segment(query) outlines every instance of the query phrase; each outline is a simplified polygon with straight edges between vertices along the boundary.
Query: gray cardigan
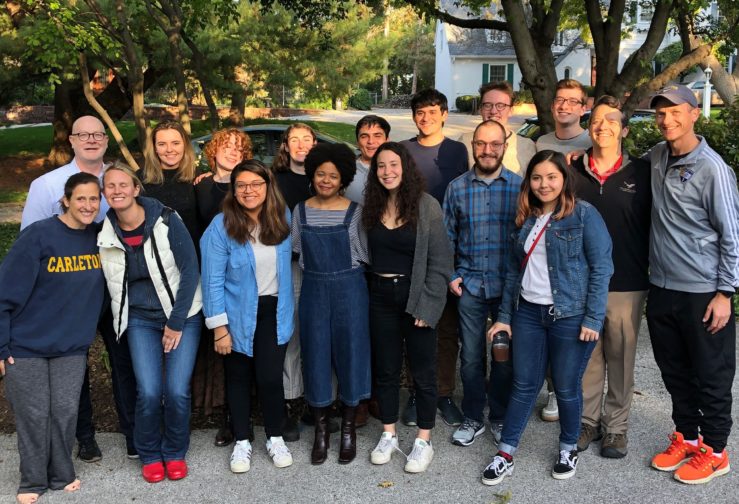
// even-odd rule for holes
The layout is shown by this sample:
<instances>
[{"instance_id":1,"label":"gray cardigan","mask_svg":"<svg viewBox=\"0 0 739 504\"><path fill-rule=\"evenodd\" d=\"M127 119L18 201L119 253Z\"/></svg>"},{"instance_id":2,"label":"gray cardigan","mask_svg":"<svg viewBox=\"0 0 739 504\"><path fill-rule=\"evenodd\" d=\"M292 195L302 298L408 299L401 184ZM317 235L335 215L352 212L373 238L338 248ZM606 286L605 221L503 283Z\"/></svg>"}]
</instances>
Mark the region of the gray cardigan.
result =
<instances>
[{"instance_id":1,"label":"gray cardigan","mask_svg":"<svg viewBox=\"0 0 739 504\"><path fill-rule=\"evenodd\" d=\"M416 243L412 267L411 282L406 312L418 319L422 320L434 328L441 317L447 298L447 282L453 271L453 262L454 258L452 248L448 238L443 220L443 214L438 201L427 193L423 193L419 205L419 215L416 233Z\"/></svg>"}]
</instances>

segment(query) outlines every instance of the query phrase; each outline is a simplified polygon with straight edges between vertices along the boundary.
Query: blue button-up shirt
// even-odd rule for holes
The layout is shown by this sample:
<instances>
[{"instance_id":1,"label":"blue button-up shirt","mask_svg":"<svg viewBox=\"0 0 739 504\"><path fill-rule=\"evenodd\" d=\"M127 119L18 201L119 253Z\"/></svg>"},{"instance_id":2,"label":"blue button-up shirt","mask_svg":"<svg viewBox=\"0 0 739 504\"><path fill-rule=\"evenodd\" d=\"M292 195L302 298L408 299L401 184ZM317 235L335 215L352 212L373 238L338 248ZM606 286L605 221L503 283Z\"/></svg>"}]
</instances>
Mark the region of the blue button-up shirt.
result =
<instances>
[{"instance_id":1,"label":"blue button-up shirt","mask_svg":"<svg viewBox=\"0 0 739 504\"><path fill-rule=\"evenodd\" d=\"M455 250L455 272L451 280L462 278L465 288L473 295L488 299L502 296L506 262L509 252L509 237L515 229L515 219L517 208L517 201L522 181L520 176L504 168L499 176L491 180L486 180L477 176L474 168L452 181L447 188L443 204L445 224L449 238Z\"/></svg>"}]
</instances>

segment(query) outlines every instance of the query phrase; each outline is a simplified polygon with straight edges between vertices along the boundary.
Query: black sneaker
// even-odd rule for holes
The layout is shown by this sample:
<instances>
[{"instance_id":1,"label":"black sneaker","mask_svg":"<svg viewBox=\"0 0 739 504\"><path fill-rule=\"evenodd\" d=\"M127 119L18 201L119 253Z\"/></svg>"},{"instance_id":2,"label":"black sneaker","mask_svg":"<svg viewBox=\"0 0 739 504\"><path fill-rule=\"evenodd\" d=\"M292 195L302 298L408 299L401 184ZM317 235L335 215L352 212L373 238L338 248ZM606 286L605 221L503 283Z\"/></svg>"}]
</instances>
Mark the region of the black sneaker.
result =
<instances>
[{"instance_id":1,"label":"black sneaker","mask_svg":"<svg viewBox=\"0 0 739 504\"><path fill-rule=\"evenodd\" d=\"M102 458L102 454L96 441L93 437L89 439L79 441L78 458L83 461L89 463L100 461Z\"/></svg>"},{"instance_id":2,"label":"black sneaker","mask_svg":"<svg viewBox=\"0 0 739 504\"><path fill-rule=\"evenodd\" d=\"M300 432L299 428L298 419L291 416L286 416L283 424L282 433L283 440L286 442L297 442L300 438Z\"/></svg>"},{"instance_id":3,"label":"black sneaker","mask_svg":"<svg viewBox=\"0 0 739 504\"><path fill-rule=\"evenodd\" d=\"M458 426L462 424L464 417L459 409L450 397L440 397L437 402L437 407L442 418L445 423L450 426Z\"/></svg>"},{"instance_id":4,"label":"black sneaker","mask_svg":"<svg viewBox=\"0 0 739 504\"><path fill-rule=\"evenodd\" d=\"M503 477L512 475L514 467L514 462L512 458L504 456L499 453L494 456L494 457L489 465L484 469L482 477L482 483L490 486L499 484L504 478Z\"/></svg>"},{"instance_id":5,"label":"black sneaker","mask_svg":"<svg viewBox=\"0 0 739 504\"><path fill-rule=\"evenodd\" d=\"M404 425L409 426L417 426L417 417L416 398L414 394L411 394L408 399L408 401L403 411L401 419Z\"/></svg>"},{"instance_id":6,"label":"black sneaker","mask_svg":"<svg viewBox=\"0 0 739 504\"><path fill-rule=\"evenodd\" d=\"M552 477L561 480L570 478L575 475L578 461L578 453L576 449L571 451L565 450L561 450L552 470Z\"/></svg>"}]
</instances>

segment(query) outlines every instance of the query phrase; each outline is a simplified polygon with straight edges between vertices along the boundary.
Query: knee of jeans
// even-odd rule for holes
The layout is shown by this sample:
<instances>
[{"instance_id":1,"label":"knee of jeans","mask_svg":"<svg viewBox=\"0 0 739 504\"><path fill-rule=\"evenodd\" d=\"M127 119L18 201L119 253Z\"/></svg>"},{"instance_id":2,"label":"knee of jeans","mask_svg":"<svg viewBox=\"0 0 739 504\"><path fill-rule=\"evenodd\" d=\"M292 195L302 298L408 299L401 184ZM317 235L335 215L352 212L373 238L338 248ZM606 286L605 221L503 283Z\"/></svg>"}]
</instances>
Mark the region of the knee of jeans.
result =
<instances>
[{"instance_id":1,"label":"knee of jeans","mask_svg":"<svg viewBox=\"0 0 739 504\"><path fill-rule=\"evenodd\" d=\"M538 394L540 386L531 381L527 381L514 379L513 384L514 393L516 393L519 395L527 397L535 396Z\"/></svg>"}]
</instances>

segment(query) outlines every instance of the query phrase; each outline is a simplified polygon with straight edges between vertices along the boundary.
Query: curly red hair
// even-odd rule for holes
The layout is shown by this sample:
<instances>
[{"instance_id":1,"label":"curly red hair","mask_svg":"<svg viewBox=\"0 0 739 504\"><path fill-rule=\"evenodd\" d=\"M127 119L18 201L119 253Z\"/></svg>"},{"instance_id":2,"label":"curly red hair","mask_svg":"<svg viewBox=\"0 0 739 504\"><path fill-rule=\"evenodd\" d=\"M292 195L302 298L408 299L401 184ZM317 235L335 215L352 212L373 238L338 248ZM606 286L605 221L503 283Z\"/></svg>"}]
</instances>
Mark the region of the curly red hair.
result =
<instances>
[{"instance_id":1,"label":"curly red hair","mask_svg":"<svg viewBox=\"0 0 739 504\"><path fill-rule=\"evenodd\" d=\"M227 144L232 136L235 136L242 152L242 162L253 158L252 143L249 136L243 131L234 127L230 127L222 129L213 134L211 141L204 148L203 153L212 171L216 170L216 154L219 148Z\"/></svg>"}]
</instances>

